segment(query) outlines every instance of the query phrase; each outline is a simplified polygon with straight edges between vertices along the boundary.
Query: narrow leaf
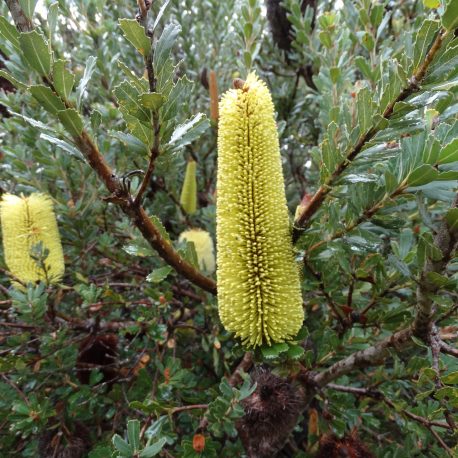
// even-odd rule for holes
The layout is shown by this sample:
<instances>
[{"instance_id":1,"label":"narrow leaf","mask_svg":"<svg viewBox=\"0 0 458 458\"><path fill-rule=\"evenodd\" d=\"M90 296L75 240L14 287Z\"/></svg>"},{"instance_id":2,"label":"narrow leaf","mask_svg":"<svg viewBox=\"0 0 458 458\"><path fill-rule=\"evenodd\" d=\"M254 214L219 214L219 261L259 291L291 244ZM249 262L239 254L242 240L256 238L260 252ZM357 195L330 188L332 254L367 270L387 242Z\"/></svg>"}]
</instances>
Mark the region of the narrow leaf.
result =
<instances>
[{"instance_id":1,"label":"narrow leaf","mask_svg":"<svg viewBox=\"0 0 458 458\"><path fill-rule=\"evenodd\" d=\"M155 443L148 446L140 453L140 457L143 458L148 458L156 456L162 449L166 443L167 439L163 437L156 442Z\"/></svg>"},{"instance_id":2,"label":"narrow leaf","mask_svg":"<svg viewBox=\"0 0 458 458\"><path fill-rule=\"evenodd\" d=\"M177 24L170 24L166 25L164 29L160 38L156 44L154 52L153 62L154 68L157 73L161 72L163 67L169 56L176 39L182 28Z\"/></svg>"},{"instance_id":3,"label":"narrow leaf","mask_svg":"<svg viewBox=\"0 0 458 458\"><path fill-rule=\"evenodd\" d=\"M80 81L78 85L76 93L77 93L77 106L80 107L82 98L86 89L88 83L95 69L96 61L97 63L97 58L93 56L89 56L87 59L87 62L83 76Z\"/></svg>"},{"instance_id":4,"label":"narrow leaf","mask_svg":"<svg viewBox=\"0 0 458 458\"><path fill-rule=\"evenodd\" d=\"M35 99L36 99L41 103L42 107L48 111L52 114L56 115L59 110L65 110L65 106L61 99L48 87L43 85L38 85L34 86L30 86L30 90Z\"/></svg>"},{"instance_id":5,"label":"narrow leaf","mask_svg":"<svg viewBox=\"0 0 458 458\"><path fill-rule=\"evenodd\" d=\"M414 170L411 173L408 178L408 182L409 186L418 186L426 184L435 180L438 176L438 172L435 168L428 164L424 164Z\"/></svg>"},{"instance_id":6,"label":"narrow leaf","mask_svg":"<svg viewBox=\"0 0 458 458\"><path fill-rule=\"evenodd\" d=\"M37 4L37 0L19 0L20 5L26 16L30 19L32 19L36 4Z\"/></svg>"},{"instance_id":7,"label":"narrow leaf","mask_svg":"<svg viewBox=\"0 0 458 458\"><path fill-rule=\"evenodd\" d=\"M146 281L154 283L159 283L163 281L172 271L172 267L168 266L164 266L164 267L153 270L146 278Z\"/></svg>"},{"instance_id":8,"label":"narrow leaf","mask_svg":"<svg viewBox=\"0 0 458 458\"><path fill-rule=\"evenodd\" d=\"M85 162L85 158L83 156L80 151L73 146L63 140L42 133L40 136L41 139L46 140L53 144L54 144L62 149L68 153L72 156L84 162Z\"/></svg>"},{"instance_id":9,"label":"narrow leaf","mask_svg":"<svg viewBox=\"0 0 458 458\"><path fill-rule=\"evenodd\" d=\"M19 52L20 50L20 45L19 40L20 34L14 25L10 24L6 18L0 15L0 36L11 43L15 50Z\"/></svg>"},{"instance_id":10,"label":"narrow leaf","mask_svg":"<svg viewBox=\"0 0 458 458\"><path fill-rule=\"evenodd\" d=\"M149 38L145 35L145 31L143 27L134 19L120 19L119 23L125 37L144 57L148 56L151 46L151 42Z\"/></svg>"},{"instance_id":11,"label":"narrow leaf","mask_svg":"<svg viewBox=\"0 0 458 458\"><path fill-rule=\"evenodd\" d=\"M440 152L439 157L439 163L442 164L458 161L458 137L451 142L444 146Z\"/></svg>"},{"instance_id":12,"label":"narrow leaf","mask_svg":"<svg viewBox=\"0 0 458 458\"><path fill-rule=\"evenodd\" d=\"M451 31L458 27L458 2L455 0L448 0L445 9L444 13L441 19L444 27L449 31Z\"/></svg>"},{"instance_id":13,"label":"narrow leaf","mask_svg":"<svg viewBox=\"0 0 458 458\"><path fill-rule=\"evenodd\" d=\"M184 123L176 127L169 141L168 145L171 146L175 149L189 144L200 136L209 126L209 120L201 113L199 113Z\"/></svg>"},{"instance_id":14,"label":"narrow leaf","mask_svg":"<svg viewBox=\"0 0 458 458\"><path fill-rule=\"evenodd\" d=\"M54 86L59 95L64 99L67 100L73 88L75 77L72 73L65 68L65 60L56 60L53 65L53 78Z\"/></svg>"},{"instance_id":15,"label":"narrow leaf","mask_svg":"<svg viewBox=\"0 0 458 458\"><path fill-rule=\"evenodd\" d=\"M138 451L138 450L140 446L140 422L137 420L129 420L128 422L127 429L127 433L130 446L134 449L134 452Z\"/></svg>"},{"instance_id":16,"label":"narrow leaf","mask_svg":"<svg viewBox=\"0 0 458 458\"><path fill-rule=\"evenodd\" d=\"M19 39L20 47L26 61L32 69L36 70L40 75L45 76L49 75L51 68L51 56L48 45L43 36L43 35L34 30L35 31L21 33Z\"/></svg>"},{"instance_id":17,"label":"narrow leaf","mask_svg":"<svg viewBox=\"0 0 458 458\"><path fill-rule=\"evenodd\" d=\"M79 114L75 109L66 109L58 112L58 117L61 122L69 133L74 137L81 135L83 128L83 123Z\"/></svg>"}]
</instances>

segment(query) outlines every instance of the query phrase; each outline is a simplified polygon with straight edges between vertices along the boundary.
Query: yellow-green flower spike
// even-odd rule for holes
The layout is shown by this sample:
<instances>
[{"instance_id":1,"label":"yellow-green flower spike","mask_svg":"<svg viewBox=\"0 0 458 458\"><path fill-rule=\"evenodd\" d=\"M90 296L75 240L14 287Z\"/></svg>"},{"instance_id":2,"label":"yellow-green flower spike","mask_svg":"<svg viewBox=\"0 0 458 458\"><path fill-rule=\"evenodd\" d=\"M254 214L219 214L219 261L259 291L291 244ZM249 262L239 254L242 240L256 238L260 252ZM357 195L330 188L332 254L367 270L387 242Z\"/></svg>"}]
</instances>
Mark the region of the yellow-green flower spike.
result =
<instances>
[{"instance_id":1,"label":"yellow-green flower spike","mask_svg":"<svg viewBox=\"0 0 458 458\"><path fill-rule=\"evenodd\" d=\"M209 233L200 229L191 229L180 234L179 239L180 242L184 240L195 243L194 244L200 269L209 274L212 274L215 270L215 258L213 241Z\"/></svg>"},{"instance_id":2,"label":"yellow-green flower spike","mask_svg":"<svg viewBox=\"0 0 458 458\"><path fill-rule=\"evenodd\" d=\"M245 83L237 81L234 89L226 91L220 103L218 150L217 201L217 275L219 315L225 328L241 338L244 344L251 347L285 341L296 335L302 325L304 317L298 269L294 259L282 170L278 135L274 118L274 108L268 88L255 74L250 74Z\"/></svg>"},{"instance_id":3,"label":"yellow-green flower spike","mask_svg":"<svg viewBox=\"0 0 458 458\"><path fill-rule=\"evenodd\" d=\"M187 163L184 182L181 193L180 202L182 207L188 214L192 214L196 212L197 208L197 192L196 169L196 162L192 160Z\"/></svg>"},{"instance_id":4,"label":"yellow-green flower spike","mask_svg":"<svg viewBox=\"0 0 458 458\"><path fill-rule=\"evenodd\" d=\"M4 194L0 202L0 217L2 232L5 261L7 266L11 273L24 283L34 283L41 280L49 284L60 281L64 273L64 257L56 220L51 199L46 195L35 193L27 197ZM48 255L41 264L31 256L41 242L42 252L49 251Z\"/></svg>"}]
</instances>

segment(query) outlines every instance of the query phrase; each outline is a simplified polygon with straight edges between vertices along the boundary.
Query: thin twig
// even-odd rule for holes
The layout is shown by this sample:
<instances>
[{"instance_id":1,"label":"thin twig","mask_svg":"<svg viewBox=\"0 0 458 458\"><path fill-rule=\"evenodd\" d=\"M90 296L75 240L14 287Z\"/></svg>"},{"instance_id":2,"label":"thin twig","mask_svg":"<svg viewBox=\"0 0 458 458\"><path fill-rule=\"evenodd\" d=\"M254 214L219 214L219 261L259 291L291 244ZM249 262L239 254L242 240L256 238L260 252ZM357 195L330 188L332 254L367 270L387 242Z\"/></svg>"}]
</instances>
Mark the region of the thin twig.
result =
<instances>
[{"instance_id":1,"label":"thin twig","mask_svg":"<svg viewBox=\"0 0 458 458\"><path fill-rule=\"evenodd\" d=\"M295 222L294 240L300 235L300 229L306 226L313 216L320 208L338 179L351 163L358 155L369 141L377 134L380 129L380 124L373 126L361 136L355 146L345 155L345 159L339 164L324 184L319 187L307 206ZM405 100L411 95L420 90L420 84L426 73L432 61L441 47L447 32L442 29L437 35L432 45L423 62L411 78L407 87L403 89L400 93L385 109L382 116L387 120L391 118L395 105L400 102Z\"/></svg>"}]
</instances>

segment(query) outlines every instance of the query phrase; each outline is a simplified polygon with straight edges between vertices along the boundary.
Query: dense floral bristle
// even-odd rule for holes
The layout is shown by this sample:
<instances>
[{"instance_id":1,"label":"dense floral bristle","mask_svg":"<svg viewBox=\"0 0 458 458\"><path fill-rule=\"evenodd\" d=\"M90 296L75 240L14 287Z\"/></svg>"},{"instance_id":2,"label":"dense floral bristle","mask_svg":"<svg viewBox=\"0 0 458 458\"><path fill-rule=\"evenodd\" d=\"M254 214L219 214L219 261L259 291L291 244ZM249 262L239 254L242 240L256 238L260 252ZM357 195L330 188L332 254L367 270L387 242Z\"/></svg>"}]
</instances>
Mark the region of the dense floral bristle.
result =
<instances>
[{"instance_id":1,"label":"dense floral bristle","mask_svg":"<svg viewBox=\"0 0 458 458\"><path fill-rule=\"evenodd\" d=\"M255 346L288 340L299 331L304 317L298 269L294 260L277 131L274 116L274 108L269 91L264 83L251 73L243 86L227 91L221 99L218 139L217 224L217 274L219 314L225 328L241 338L246 346Z\"/></svg>"},{"instance_id":2,"label":"dense floral bristle","mask_svg":"<svg viewBox=\"0 0 458 458\"><path fill-rule=\"evenodd\" d=\"M182 207L188 214L192 214L196 212L197 208L197 192L196 169L196 162L192 160L187 163L184 182L183 181L183 185L180 198L180 202Z\"/></svg>"},{"instance_id":3,"label":"dense floral bristle","mask_svg":"<svg viewBox=\"0 0 458 458\"><path fill-rule=\"evenodd\" d=\"M215 258L213 241L209 233L200 229L191 229L180 234L179 241L185 240L194 243L200 269L210 274L215 271Z\"/></svg>"},{"instance_id":4,"label":"dense floral bristle","mask_svg":"<svg viewBox=\"0 0 458 458\"><path fill-rule=\"evenodd\" d=\"M55 283L61 280L64 273L64 257L56 220L51 199L46 195L35 193L28 197L5 194L0 202L0 216L2 231L5 262L11 273L24 283L34 283L41 280L50 283ZM44 261L44 266L32 257L34 247L38 246L41 242L43 251L49 251L48 255Z\"/></svg>"}]
</instances>

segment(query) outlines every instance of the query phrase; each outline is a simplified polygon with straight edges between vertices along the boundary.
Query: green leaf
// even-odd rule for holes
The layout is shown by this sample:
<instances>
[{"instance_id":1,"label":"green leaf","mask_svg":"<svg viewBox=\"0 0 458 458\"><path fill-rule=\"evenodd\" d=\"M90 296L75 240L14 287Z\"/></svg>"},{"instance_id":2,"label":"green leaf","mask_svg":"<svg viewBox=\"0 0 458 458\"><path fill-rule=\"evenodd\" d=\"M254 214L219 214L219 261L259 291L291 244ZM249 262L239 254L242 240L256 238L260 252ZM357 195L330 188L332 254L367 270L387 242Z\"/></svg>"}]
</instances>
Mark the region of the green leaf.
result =
<instances>
[{"instance_id":1,"label":"green leaf","mask_svg":"<svg viewBox=\"0 0 458 458\"><path fill-rule=\"evenodd\" d=\"M129 457L131 457L133 453L133 450L131 446L123 439L117 434L115 434L112 439L112 442L115 448L123 455Z\"/></svg>"},{"instance_id":2,"label":"green leaf","mask_svg":"<svg viewBox=\"0 0 458 458\"><path fill-rule=\"evenodd\" d=\"M2 77L6 79L10 82L17 88L22 90L26 90L28 87L23 83L14 78L12 75L7 72L3 70L0 70L0 77Z\"/></svg>"},{"instance_id":3,"label":"green leaf","mask_svg":"<svg viewBox=\"0 0 458 458\"><path fill-rule=\"evenodd\" d=\"M360 130L360 135L364 134L372 125L372 118L374 114L374 105L371 92L368 88L362 88L358 93L357 100L358 123Z\"/></svg>"},{"instance_id":4,"label":"green leaf","mask_svg":"<svg viewBox=\"0 0 458 458\"><path fill-rule=\"evenodd\" d=\"M449 0L446 5L444 12L441 19L443 27L449 31L453 31L458 25L458 2L455 0Z\"/></svg>"},{"instance_id":5,"label":"green leaf","mask_svg":"<svg viewBox=\"0 0 458 458\"><path fill-rule=\"evenodd\" d=\"M61 110L65 110L65 106L61 99L48 87L43 85L30 86L30 91L34 98L39 101L42 105L42 107L52 114L57 116L57 112Z\"/></svg>"},{"instance_id":6,"label":"green leaf","mask_svg":"<svg viewBox=\"0 0 458 458\"><path fill-rule=\"evenodd\" d=\"M156 93L144 93L139 96L139 101L142 106L146 108L154 110L158 110L164 103L166 99L162 94Z\"/></svg>"},{"instance_id":7,"label":"green leaf","mask_svg":"<svg viewBox=\"0 0 458 458\"><path fill-rule=\"evenodd\" d=\"M458 384L458 371L456 371L442 377L442 382L446 384Z\"/></svg>"},{"instance_id":8,"label":"green leaf","mask_svg":"<svg viewBox=\"0 0 458 458\"><path fill-rule=\"evenodd\" d=\"M453 162L458 161L458 138L455 138L455 139L443 147L439 155L439 161L438 161L440 164L449 163Z\"/></svg>"},{"instance_id":9,"label":"green leaf","mask_svg":"<svg viewBox=\"0 0 458 458\"><path fill-rule=\"evenodd\" d=\"M86 61L86 65L83 76L80 81L77 88L76 92L77 100L77 106L80 107L83 96L89 81L92 75L95 70L95 66L97 61L97 57L89 56Z\"/></svg>"},{"instance_id":10,"label":"green leaf","mask_svg":"<svg viewBox=\"0 0 458 458\"><path fill-rule=\"evenodd\" d=\"M149 217L151 221L159 232L162 237L166 242L171 243L171 241L169 235L166 230L161 221L157 216L153 215Z\"/></svg>"},{"instance_id":11,"label":"green leaf","mask_svg":"<svg viewBox=\"0 0 458 458\"><path fill-rule=\"evenodd\" d=\"M140 453L140 457L143 458L149 458L155 456L161 451L165 444L166 444L167 440L167 439L163 437L156 442L155 443L148 446Z\"/></svg>"},{"instance_id":12,"label":"green leaf","mask_svg":"<svg viewBox=\"0 0 458 458\"><path fill-rule=\"evenodd\" d=\"M151 120L151 116L149 111L141 105L140 100L139 101L140 96L139 92L136 87L129 82L125 80L115 87L113 91L119 104L127 110L128 114L146 123L150 124Z\"/></svg>"},{"instance_id":13,"label":"green leaf","mask_svg":"<svg viewBox=\"0 0 458 458\"><path fill-rule=\"evenodd\" d=\"M96 132L102 121L102 114L97 110L93 110L91 114L91 126L94 132Z\"/></svg>"},{"instance_id":14,"label":"green leaf","mask_svg":"<svg viewBox=\"0 0 458 458\"><path fill-rule=\"evenodd\" d=\"M435 168L428 164L425 164L418 167L411 172L409 176L407 181L409 186L418 186L426 184L431 182L435 180L438 176L438 172Z\"/></svg>"},{"instance_id":15,"label":"green leaf","mask_svg":"<svg viewBox=\"0 0 458 458\"><path fill-rule=\"evenodd\" d=\"M173 268L169 266L165 266L154 270L146 277L146 281L153 283L159 283L161 282L172 272Z\"/></svg>"},{"instance_id":16,"label":"green leaf","mask_svg":"<svg viewBox=\"0 0 458 458\"><path fill-rule=\"evenodd\" d=\"M20 5L26 16L30 19L32 19L36 4L38 0L19 0Z\"/></svg>"},{"instance_id":17,"label":"green leaf","mask_svg":"<svg viewBox=\"0 0 458 458\"><path fill-rule=\"evenodd\" d=\"M51 71L51 55L46 41L43 35L34 30L35 31L21 33L19 39L20 47L26 61L32 69L36 70L41 76L47 76Z\"/></svg>"},{"instance_id":18,"label":"green leaf","mask_svg":"<svg viewBox=\"0 0 458 458\"><path fill-rule=\"evenodd\" d=\"M73 146L63 140L57 138L46 134L41 133L40 138L49 141L49 142L54 144L62 149L68 153L72 156L84 162L85 162L85 159L81 152Z\"/></svg>"},{"instance_id":19,"label":"green leaf","mask_svg":"<svg viewBox=\"0 0 458 458\"><path fill-rule=\"evenodd\" d=\"M138 451L140 446L140 423L139 421L135 419L136 420L129 420L127 426L127 431L128 439L130 446L134 449L134 453Z\"/></svg>"},{"instance_id":20,"label":"green leaf","mask_svg":"<svg viewBox=\"0 0 458 458\"><path fill-rule=\"evenodd\" d=\"M265 346L261 347L261 352L264 358L268 360L277 358L280 354L289 350L289 348L288 344L284 343L275 343L270 346Z\"/></svg>"},{"instance_id":21,"label":"green leaf","mask_svg":"<svg viewBox=\"0 0 458 458\"><path fill-rule=\"evenodd\" d=\"M40 130L54 132L56 131L51 127L45 124L40 121L27 117L21 114L15 112L9 111L9 113L24 120L32 126L37 128Z\"/></svg>"},{"instance_id":22,"label":"green leaf","mask_svg":"<svg viewBox=\"0 0 458 458\"><path fill-rule=\"evenodd\" d=\"M19 40L20 34L14 25L10 24L6 18L0 15L0 36L11 43L15 50L19 52L21 51Z\"/></svg>"},{"instance_id":23,"label":"green leaf","mask_svg":"<svg viewBox=\"0 0 458 458\"><path fill-rule=\"evenodd\" d=\"M121 106L120 109L128 128L132 134L136 137L143 143L147 146L148 150L152 147L154 138L154 132L152 128L148 125L137 118L129 114L125 108Z\"/></svg>"},{"instance_id":24,"label":"green leaf","mask_svg":"<svg viewBox=\"0 0 458 458\"><path fill-rule=\"evenodd\" d=\"M417 32L414 47L413 68L417 69L424 59L431 45L435 35L438 29L439 25L437 21L425 20L422 25L419 31Z\"/></svg>"},{"instance_id":25,"label":"green leaf","mask_svg":"<svg viewBox=\"0 0 458 458\"><path fill-rule=\"evenodd\" d=\"M446 216L445 218L450 230L456 232L454 231L458 231L458 208L452 208L447 211Z\"/></svg>"},{"instance_id":26,"label":"green leaf","mask_svg":"<svg viewBox=\"0 0 458 458\"><path fill-rule=\"evenodd\" d=\"M428 272L426 278L437 287L447 289L456 287L456 282L443 275L439 274L435 272Z\"/></svg>"},{"instance_id":27,"label":"green leaf","mask_svg":"<svg viewBox=\"0 0 458 458\"><path fill-rule=\"evenodd\" d=\"M154 50L153 63L154 68L157 73L160 73L169 56L176 39L181 30L181 26L177 24L172 23L167 25L166 25L161 35L161 36L157 42Z\"/></svg>"},{"instance_id":28,"label":"green leaf","mask_svg":"<svg viewBox=\"0 0 458 458\"><path fill-rule=\"evenodd\" d=\"M298 345L291 345L288 350L287 355L288 359L298 360L302 358L302 357L305 353L305 351L303 347Z\"/></svg>"},{"instance_id":29,"label":"green leaf","mask_svg":"<svg viewBox=\"0 0 458 458\"><path fill-rule=\"evenodd\" d=\"M61 122L69 133L74 137L81 135L83 128L83 123L79 114L75 109L66 109L58 112L58 117Z\"/></svg>"},{"instance_id":30,"label":"green leaf","mask_svg":"<svg viewBox=\"0 0 458 458\"><path fill-rule=\"evenodd\" d=\"M54 34L57 23L58 11L59 5L57 1L56 1L49 6L47 19L49 30L49 39L51 40L53 34Z\"/></svg>"},{"instance_id":31,"label":"green leaf","mask_svg":"<svg viewBox=\"0 0 458 458\"><path fill-rule=\"evenodd\" d=\"M180 148L184 146L189 144L198 138L210 125L208 119L202 113L198 113L193 117L188 120L184 123L177 126L174 131L168 143L168 146L174 149Z\"/></svg>"},{"instance_id":32,"label":"green leaf","mask_svg":"<svg viewBox=\"0 0 458 458\"><path fill-rule=\"evenodd\" d=\"M166 0L161 7L156 16L152 29L153 33L156 28L166 9L170 2L170 0Z\"/></svg>"},{"instance_id":33,"label":"green leaf","mask_svg":"<svg viewBox=\"0 0 458 458\"><path fill-rule=\"evenodd\" d=\"M65 68L65 60L56 60L53 65L53 80L54 86L58 94L65 100L67 100L73 88L75 77L72 73Z\"/></svg>"},{"instance_id":34,"label":"green leaf","mask_svg":"<svg viewBox=\"0 0 458 458\"><path fill-rule=\"evenodd\" d=\"M145 57L149 55L151 47L151 43L150 39L146 36L144 28L134 19L120 19L119 24L121 28L126 39Z\"/></svg>"}]
</instances>

